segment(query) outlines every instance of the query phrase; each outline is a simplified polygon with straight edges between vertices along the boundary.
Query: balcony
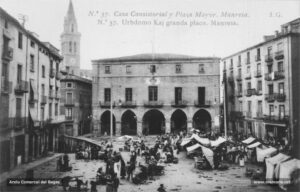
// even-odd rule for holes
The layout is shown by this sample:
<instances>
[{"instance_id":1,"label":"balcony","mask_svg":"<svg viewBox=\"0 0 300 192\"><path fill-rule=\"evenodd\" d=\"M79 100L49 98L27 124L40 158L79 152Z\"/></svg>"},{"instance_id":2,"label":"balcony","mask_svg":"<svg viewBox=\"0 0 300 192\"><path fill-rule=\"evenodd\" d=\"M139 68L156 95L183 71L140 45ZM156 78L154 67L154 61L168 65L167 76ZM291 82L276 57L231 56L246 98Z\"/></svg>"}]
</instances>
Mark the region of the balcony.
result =
<instances>
[{"instance_id":1,"label":"balcony","mask_svg":"<svg viewBox=\"0 0 300 192\"><path fill-rule=\"evenodd\" d=\"M161 101L144 101L144 107L151 108L159 108L163 107L163 102Z\"/></svg>"},{"instance_id":2,"label":"balcony","mask_svg":"<svg viewBox=\"0 0 300 192\"><path fill-rule=\"evenodd\" d=\"M70 107L75 106L75 101L72 99L66 99L65 103L63 104L66 106Z\"/></svg>"},{"instance_id":3,"label":"balcony","mask_svg":"<svg viewBox=\"0 0 300 192\"><path fill-rule=\"evenodd\" d=\"M28 101L30 105L33 105L38 102L38 99L33 96L30 96Z\"/></svg>"},{"instance_id":4,"label":"balcony","mask_svg":"<svg viewBox=\"0 0 300 192\"><path fill-rule=\"evenodd\" d=\"M183 108L187 106L187 101L183 100L179 100L177 101L173 101L171 102L171 106L177 108Z\"/></svg>"},{"instance_id":5,"label":"balcony","mask_svg":"<svg viewBox=\"0 0 300 192\"><path fill-rule=\"evenodd\" d=\"M269 55L265 55L265 62L269 63L267 64L272 64L273 60L273 55L271 54L267 54Z\"/></svg>"},{"instance_id":6,"label":"balcony","mask_svg":"<svg viewBox=\"0 0 300 192\"><path fill-rule=\"evenodd\" d=\"M258 96L262 95L262 90L257 89L256 92L257 97Z\"/></svg>"},{"instance_id":7,"label":"balcony","mask_svg":"<svg viewBox=\"0 0 300 192\"><path fill-rule=\"evenodd\" d=\"M256 112L256 118L259 119L263 119L264 117L263 113L260 111L261 112Z\"/></svg>"},{"instance_id":8,"label":"balcony","mask_svg":"<svg viewBox=\"0 0 300 192\"><path fill-rule=\"evenodd\" d=\"M248 97L254 95L256 95L256 89L246 89L245 91L245 95Z\"/></svg>"},{"instance_id":9,"label":"balcony","mask_svg":"<svg viewBox=\"0 0 300 192\"><path fill-rule=\"evenodd\" d=\"M12 82L11 82L6 79L2 77L1 84L1 93L4 94L8 94L12 92L12 89L11 91L12 87Z\"/></svg>"},{"instance_id":10,"label":"balcony","mask_svg":"<svg viewBox=\"0 0 300 192\"><path fill-rule=\"evenodd\" d=\"M233 70L233 64L231 64L229 68L229 70Z\"/></svg>"},{"instance_id":11,"label":"balcony","mask_svg":"<svg viewBox=\"0 0 300 192\"><path fill-rule=\"evenodd\" d=\"M267 100L267 102L274 102L275 100L275 94L274 93L272 94L265 94L265 100Z\"/></svg>"},{"instance_id":12,"label":"balcony","mask_svg":"<svg viewBox=\"0 0 300 192\"><path fill-rule=\"evenodd\" d=\"M244 118L244 116L243 112L239 111L231 111L230 114L230 119L233 120L240 119Z\"/></svg>"},{"instance_id":13,"label":"balcony","mask_svg":"<svg viewBox=\"0 0 300 192\"><path fill-rule=\"evenodd\" d=\"M268 115L264 115L264 119L263 117L264 122L271 123L280 123L287 124L289 120L289 116L282 116Z\"/></svg>"},{"instance_id":14,"label":"balcony","mask_svg":"<svg viewBox=\"0 0 300 192\"><path fill-rule=\"evenodd\" d=\"M281 51L279 51L275 52L275 59L278 60L285 58L284 57L284 53L282 49Z\"/></svg>"},{"instance_id":15,"label":"balcony","mask_svg":"<svg viewBox=\"0 0 300 192\"><path fill-rule=\"evenodd\" d=\"M210 107L211 105L211 101L207 100L205 101L201 101L195 100L194 102L194 106L197 107Z\"/></svg>"},{"instance_id":16,"label":"balcony","mask_svg":"<svg viewBox=\"0 0 300 192\"><path fill-rule=\"evenodd\" d=\"M73 119L72 116L65 116L65 120L72 120Z\"/></svg>"},{"instance_id":17,"label":"balcony","mask_svg":"<svg viewBox=\"0 0 300 192\"><path fill-rule=\"evenodd\" d=\"M26 117L13 117L15 118L11 118L10 121L10 127L14 129L19 129L26 128L27 126L27 122L28 122Z\"/></svg>"},{"instance_id":18,"label":"balcony","mask_svg":"<svg viewBox=\"0 0 300 192\"><path fill-rule=\"evenodd\" d=\"M237 67L241 67L241 61L238 61L237 63Z\"/></svg>"},{"instance_id":19,"label":"balcony","mask_svg":"<svg viewBox=\"0 0 300 192\"><path fill-rule=\"evenodd\" d=\"M251 79L251 73L246 73L245 76L246 81L247 80Z\"/></svg>"},{"instance_id":20,"label":"balcony","mask_svg":"<svg viewBox=\"0 0 300 192\"><path fill-rule=\"evenodd\" d=\"M243 95L242 91L238 91L236 95L238 96L236 97L242 97Z\"/></svg>"},{"instance_id":21,"label":"balcony","mask_svg":"<svg viewBox=\"0 0 300 192\"><path fill-rule=\"evenodd\" d=\"M245 60L245 64L250 64L250 58L246 58Z\"/></svg>"},{"instance_id":22,"label":"balcony","mask_svg":"<svg viewBox=\"0 0 300 192\"><path fill-rule=\"evenodd\" d=\"M135 108L137 106L136 101L124 101L121 103L121 107L124 108Z\"/></svg>"},{"instance_id":23,"label":"balcony","mask_svg":"<svg viewBox=\"0 0 300 192\"><path fill-rule=\"evenodd\" d=\"M55 99L59 100L61 98L61 94L58 92L56 92L55 97Z\"/></svg>"},{"instance_id":24,"label":"balcony","mask_svg":"<svg viewBox=\"0 0 300 192\"><path fill-rule=\"evenodd\" d=\"M244 116L248 118L252 118L252 111L246 111L245 113L244 111Z\"/></svg>"},{"instance_id":25,"label":"balcony","mask_svg":"<svg viewBox=\"0 0 300 192\"><path fill-rule=\"evenodd\" d=\"M61 80L62 78L62 74L59 72L57 72L56 75L56 80Z\"/></svg>"},{"instance_id":26,"label":"balcony","mask_svg":"<svg viewBox=\"0 0 300 192\"><path fill-rule=\"evenodd\" d=\"M55 91L54 90L50 90L49 93L49 98L51 99L55 98Z\"/></svg>"},{"instance_id":27,"label":"balcony","mask_svg":"<svg viewBox=\"0 0 300 192\"><path fill-rule=\"evenodd\" d=\"M274 102L275 100L279 102L284 102L286 98L286 95L283 93L273 93L271 94L266 94L265 99L269 102Z\"/></svg>"},{"instance_id":28,"label":"balcony","mask_svg":"<svg viewBox=\"0 0 300 192\"><path fill-rule=\"evenodd\" d=\"M56 73L56 71L53 67L51 70L50 68L50 73L49 74L50 78L54 78Z\"/></svg>"},{"instance_id":29,"label":"balcony","mask_svg":"<svg viewBox=\"0 0 300 192\"><path fill-rule=\"evenodd\" d=\"M2 57L2 59L4 59L10 61L13 59L13 48L6 46L8 47L4 46Z\"/></svg>"},{"instance_id":30,"label":"balcony","mask_svg":"<svg viewBox=\"0 0 300 192\"><path fill-rule=\"evenodd\" d=\"M41 98L40 104L41 103L43 105L47 103L47 96L46 95L42 95Z\"/></svg>"},{"instance_id":31,"label":"balcony","mask_svg":"<svg viewBox=\"0 0 300 192\"><path fill-rule=\"evenodd\" d=\"M27 93L29 89L28 82L29 81L21 81L17 82L17 84L15 88L15 94L20 94Z\"/></svg>"},{"instance_id":32,"label":"balcony","mask_svg":"<svg viewBox=\"0 0 300 192\"><path fill-rule=\"evenodd\" d=\"M234 83L234 79L233 75L229 75L228 78L228 82L230 83Z\"/></svg>"},{"instance_id":33,"label":"balcony","mask_svg":"<svg viewBox=\"0 0 300 192\"><path fill-rule=\"evenodd\" d=\"M266 73L265 76L265 80L267 81L271 81L283 79L285 78L284 73L284 71L277 71L270 73Z\"/></svg>"},{"instance_id":34,"label":"balcony","mask_svg":"<svg viewBox=\"0 0 300 192\"><path fill-rule=\"evenodd\" d=\"M242 81L242 75L240 74L239 73L236 77L237 82L238 81Z\"/></svg>"},{"instance_id":35,"label":"balcony","mask_svg":"<svg viewBox=\"0 0 300 192\"><path fill-rule=\"evenodd\" d=\"M262 76L262 75L261 71L256 70L254 73L254 77L257 78L263 77Z\"/></svg>"},{"instance_id":36,"label":"balcony","mask_svg":"<svg viewBox=\"0 0 300 192\"><path fill-rule=\"evenodd\" d=\"M261 56L260 55L256 55L255 58L255 60L256 62L261 61Z\"/></svg>"}]
</instances>

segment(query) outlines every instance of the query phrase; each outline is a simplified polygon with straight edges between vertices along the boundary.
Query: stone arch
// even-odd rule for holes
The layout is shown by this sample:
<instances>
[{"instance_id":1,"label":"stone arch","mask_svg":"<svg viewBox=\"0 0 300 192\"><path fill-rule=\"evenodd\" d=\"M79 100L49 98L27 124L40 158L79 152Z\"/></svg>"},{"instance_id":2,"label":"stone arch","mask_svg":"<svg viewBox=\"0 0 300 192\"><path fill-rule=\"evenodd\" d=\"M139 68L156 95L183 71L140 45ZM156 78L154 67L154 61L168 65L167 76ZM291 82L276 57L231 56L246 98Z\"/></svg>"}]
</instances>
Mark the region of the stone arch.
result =
<instances>
[{"instance_id":1,"label":"stone arch","mask_svg":"<svg viewBox=\"0 0 300 192\"><path fill-rule=\"evenodd\" d=\"M184 111L180 109L177 109L172 113L171 118L171 132L173 133L177 133L181 131L187 131L187 116Z\"/></svg>"},{"instance_id":2,"label":"stone arch","mask_svg":"<svg viewBox=\"0 0 300 192\"><path fill-rule=\"evenodd\" d=\"M146 111L143 117L143 126L142 124L143 129L142 130L144 135L149 135L147 134L154 135L164 134L165 132L166 127L165 126L165 119L164 114L160 111L156 109L153 109Z\"/></svg>"},{"instance_id":3,"label":"stone arch","mask_svg":"<svg viewBox=\"0 0 300 192\"><path fill-rule=\"evenodd\" d=\"M136 135L137 133L137 118L136 114L132 111L131 110L127 110L122 114L121 119L121 135Z\"/></svg>"},{"instance_id":4,"label":"stone arch","mask_svg":"<svg viewBox=\"0 0 300 192\"><path fill-rule=\"evenodd\" d=\"M101 135L108 134L106 135L110 135L111 126L110 119L111 118L110 113L111 113L110 110L105 110L107 111L103 112L100 118L101 126ZM113 135L115 135L116 131L116 119L114 114L112 114L113 118L113 124L112 122L113 130Z\"/></svg>"},{"instance_id":5,"label":"stone arch","mask_svg":"<svg viewBox=\"0 0 300 192\"><path fill-rule=\"evenodd\" d=\"M211 130L212 119L210 114L207 110L203 109L200 109L194 114L193 119L193 128L197 129L203 132L207 132Z\"/></svg>"}]
</instances>

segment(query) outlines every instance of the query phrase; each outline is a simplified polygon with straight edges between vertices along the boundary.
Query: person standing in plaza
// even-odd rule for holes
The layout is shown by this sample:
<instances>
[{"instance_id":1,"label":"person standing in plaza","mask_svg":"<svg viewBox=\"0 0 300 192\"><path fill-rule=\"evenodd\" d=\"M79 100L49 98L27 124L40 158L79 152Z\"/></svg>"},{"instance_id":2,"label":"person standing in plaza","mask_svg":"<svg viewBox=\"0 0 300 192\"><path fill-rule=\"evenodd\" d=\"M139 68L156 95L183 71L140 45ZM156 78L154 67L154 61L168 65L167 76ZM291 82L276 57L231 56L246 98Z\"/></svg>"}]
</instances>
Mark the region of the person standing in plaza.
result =
<instances>
[{"instance_id":1,"label":"person standing in plaza","mask_svg":"<svg viewBox=\"0 0 300 192\"><path fill-rule=\"evenodd\" d=\"M113 179L111 175L110 174L107 176L106 185L106 192L113 192Z\"/></svg>"},{"instance_id":2,"label":"person standing in plaza","mask_svg":"<svg viewBox=\"0 0 300 192\"><path fill-rule=\"evenodd\" d=\"M113 177L112 181L113 179L113 192L117 192L118 190L119 184L120 182L118 177L116 173L114 173Z\"/></svg>"}]
</instances>

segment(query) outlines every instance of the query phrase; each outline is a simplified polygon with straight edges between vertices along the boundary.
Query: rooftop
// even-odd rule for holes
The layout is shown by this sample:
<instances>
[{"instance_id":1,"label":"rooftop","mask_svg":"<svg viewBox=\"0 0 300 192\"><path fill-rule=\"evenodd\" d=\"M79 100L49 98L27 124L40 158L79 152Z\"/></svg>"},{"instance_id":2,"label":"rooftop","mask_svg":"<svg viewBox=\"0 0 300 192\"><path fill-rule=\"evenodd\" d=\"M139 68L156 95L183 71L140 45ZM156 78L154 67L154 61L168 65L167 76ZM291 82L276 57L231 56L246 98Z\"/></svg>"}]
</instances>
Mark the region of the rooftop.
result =
<instances>
[{"instance_id":1,"label":"rooftop","mask_svg":"<svg viewBox=\"0 0 300 192\"><path fill-rule=\"evenodd\" d=\"M154 53L156 54L149 53L145 53L143 54L139 54L135 55L127 56L112 58L107 58L96 60L91 61L94 62L115 62L142 61L164 61L183 60L218 60L221 58L215 57L200 57L185 55L176 54L164 53Z\"/></svg>"}]
</instances>

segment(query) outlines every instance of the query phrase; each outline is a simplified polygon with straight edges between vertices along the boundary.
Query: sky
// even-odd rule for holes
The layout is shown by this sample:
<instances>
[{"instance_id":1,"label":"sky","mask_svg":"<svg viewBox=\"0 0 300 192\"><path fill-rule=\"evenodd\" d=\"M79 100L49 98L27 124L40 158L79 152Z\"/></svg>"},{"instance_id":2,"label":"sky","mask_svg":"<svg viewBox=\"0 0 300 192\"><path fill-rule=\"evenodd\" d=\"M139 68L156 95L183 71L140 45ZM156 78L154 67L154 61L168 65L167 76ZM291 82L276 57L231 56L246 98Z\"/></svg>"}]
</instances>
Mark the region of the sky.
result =
<instances>
[{"instance_id":1,"label":"sky","mask_svg":"<svg viewBox=\"0 0 300 192\"><path fill-rule=\"evenodd\" d=\"M300 0L295 0L72 0L78 25L78 29L81 34L81 69L92 69L91 60L132 55L143 53L170 53L197 56L201 57L209 56L224 57L261 42L264 35L271 35L280 29L280 25L300 17ZM25 24L26 29L34 32L39 35L39 40L50 42L60 50L60 36L63 31L63 24L70 0L0 0L0 6L17 19L20 14L26 15L27 20ZM136 16L139 13L163 13L160 15ZM133 22L130 26L129 22Z\"/></svg>"}]
</instances>

